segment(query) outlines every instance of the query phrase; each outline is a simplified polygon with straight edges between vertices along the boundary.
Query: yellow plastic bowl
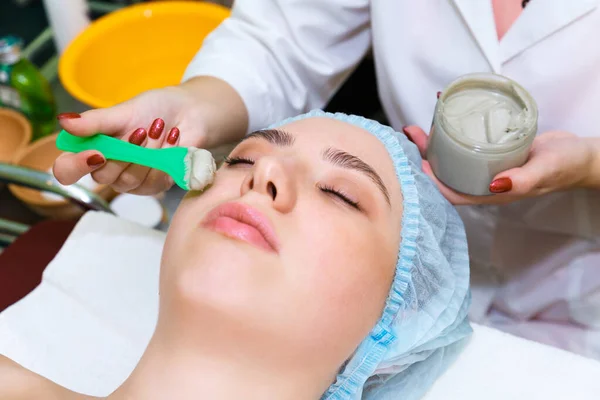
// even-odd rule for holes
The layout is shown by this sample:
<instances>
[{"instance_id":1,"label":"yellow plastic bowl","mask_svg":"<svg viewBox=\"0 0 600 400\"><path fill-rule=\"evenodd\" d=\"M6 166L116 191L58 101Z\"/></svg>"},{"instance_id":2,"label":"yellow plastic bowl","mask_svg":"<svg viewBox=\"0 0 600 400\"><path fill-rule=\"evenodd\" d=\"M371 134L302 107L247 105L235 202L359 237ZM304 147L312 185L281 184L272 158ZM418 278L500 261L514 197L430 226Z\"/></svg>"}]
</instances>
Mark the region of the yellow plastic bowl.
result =
<instances>
[{"instance_id":1,"label":"yellow plastic bowl","mask_svg":"<svg viewBox=\"0 0 600 400\"><path fill-rule=\"evenodd\" d=\"M200 48L204 38L220 24L230 13L229 9L214 4L190 1L163 1L146 3L130 6L109 14L95 21L70 44L60 58L59 67L59 77L64 87L73 97L94 108L109 107L133 97L147 90L178 84L187 65Z\"/></svg>"}]
</instances>

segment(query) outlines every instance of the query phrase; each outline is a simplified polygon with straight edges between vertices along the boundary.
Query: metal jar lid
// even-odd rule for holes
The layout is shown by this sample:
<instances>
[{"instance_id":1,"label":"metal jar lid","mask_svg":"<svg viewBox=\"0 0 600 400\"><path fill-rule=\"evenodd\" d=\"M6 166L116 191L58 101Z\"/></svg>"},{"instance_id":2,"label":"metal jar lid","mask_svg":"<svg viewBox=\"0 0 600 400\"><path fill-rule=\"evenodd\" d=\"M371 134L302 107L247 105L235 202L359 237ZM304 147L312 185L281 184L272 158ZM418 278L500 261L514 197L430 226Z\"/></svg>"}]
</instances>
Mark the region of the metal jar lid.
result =
<instances>
[{"instance_id":1,"label":"metal jar lid","mask_svg":"<svg viewBox=\"0 0 600 400\"><path fill-rule=\"evenodd\" d=\"M5 36L0 38L0 64L13 64L17 62L21 59L21 52L23 43L21 39L15 36Z\"/></svg>"}]
</instances>

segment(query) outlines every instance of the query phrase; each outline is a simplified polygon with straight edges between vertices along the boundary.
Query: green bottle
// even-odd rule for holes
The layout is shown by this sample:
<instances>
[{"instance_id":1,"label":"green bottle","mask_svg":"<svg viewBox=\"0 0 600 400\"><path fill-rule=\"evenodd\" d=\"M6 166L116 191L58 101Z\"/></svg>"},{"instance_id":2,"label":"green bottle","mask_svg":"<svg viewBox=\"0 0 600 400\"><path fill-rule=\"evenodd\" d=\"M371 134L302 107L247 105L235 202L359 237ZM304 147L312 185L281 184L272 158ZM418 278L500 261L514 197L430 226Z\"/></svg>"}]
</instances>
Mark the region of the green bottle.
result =
<instances>
[{"instance_id":1,"label":"green bottle","mask_svg":"<svg viewBox=\"0 0 600 400\"><path fill-rule=\"evenodd\" d=\"M6 107L15 109L23 113L31 122L33 130L33 141L54 132L56 127L56 107L49 83L32 63L21 55L22 41L14 36L0 37L0 107Z\"/></svg>"}]
</instances>

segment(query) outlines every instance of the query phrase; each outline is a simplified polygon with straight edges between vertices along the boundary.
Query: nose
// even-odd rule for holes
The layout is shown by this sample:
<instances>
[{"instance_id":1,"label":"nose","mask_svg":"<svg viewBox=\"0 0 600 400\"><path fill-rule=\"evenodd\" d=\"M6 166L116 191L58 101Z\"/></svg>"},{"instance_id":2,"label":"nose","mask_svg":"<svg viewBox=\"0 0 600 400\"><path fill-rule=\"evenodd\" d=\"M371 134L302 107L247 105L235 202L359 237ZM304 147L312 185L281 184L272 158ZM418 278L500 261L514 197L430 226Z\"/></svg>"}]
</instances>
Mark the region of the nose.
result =
<instances>
[{"instance_id":1,"label":"nose","mask_svg":"<svg viewBox=\"0 0 600 400\"><path fill-rule=\"evenodd\" d=\"M290 211L294 208L297 197L297 189L294 183L293 169L291 165L286 165L286 161L278 157L266 156L257 160L254 166L246 177L242 185L241 194L244 195L250 191L254 191L268 197L271 202L273 207L279 212L286 213Z\"/></svg>"}]
</instances>

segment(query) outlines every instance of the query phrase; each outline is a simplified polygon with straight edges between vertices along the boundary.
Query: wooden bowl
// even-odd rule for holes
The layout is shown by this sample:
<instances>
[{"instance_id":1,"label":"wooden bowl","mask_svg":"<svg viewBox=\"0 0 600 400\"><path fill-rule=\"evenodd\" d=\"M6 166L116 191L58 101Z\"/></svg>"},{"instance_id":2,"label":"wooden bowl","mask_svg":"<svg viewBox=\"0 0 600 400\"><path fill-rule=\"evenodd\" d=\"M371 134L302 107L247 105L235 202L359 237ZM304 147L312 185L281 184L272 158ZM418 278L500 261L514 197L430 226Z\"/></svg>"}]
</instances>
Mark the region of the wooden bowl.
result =
<instances>
[{"instance_id":1,"label":"wooden bowl","mask_svg":"<svg viewBox=\"0 0 600 400\"><path fill-rule=\"evenodd\" d=\"M82 215L85 211L83 208L64 199L56 199L45 196L39 191L11 184L9 188L13 195L23 202L32 210L42 216L57 219L67 219L76 218ZM21 151L14 160L14 164L46 172L50 170L55 160L62 152L56 148L55 142L58 135L57 133L36 141ZM110 201L116 194L111 188L105 185L98 185L92 191L105 200Z\"/></svg>"},{"instance_id":2,"label":"wooden bowl","mask_svg":"<svg viewBox=\"0 0 600 400\"><path fill-rule=\"evenodd\" d=\"M11 163L15 157L21 150L25 148L30 141L32 136L32 127L28 120L21 114L12 110L4 108L0 108L0 162L7 163Z\"/></svg>"}]
</instances>

